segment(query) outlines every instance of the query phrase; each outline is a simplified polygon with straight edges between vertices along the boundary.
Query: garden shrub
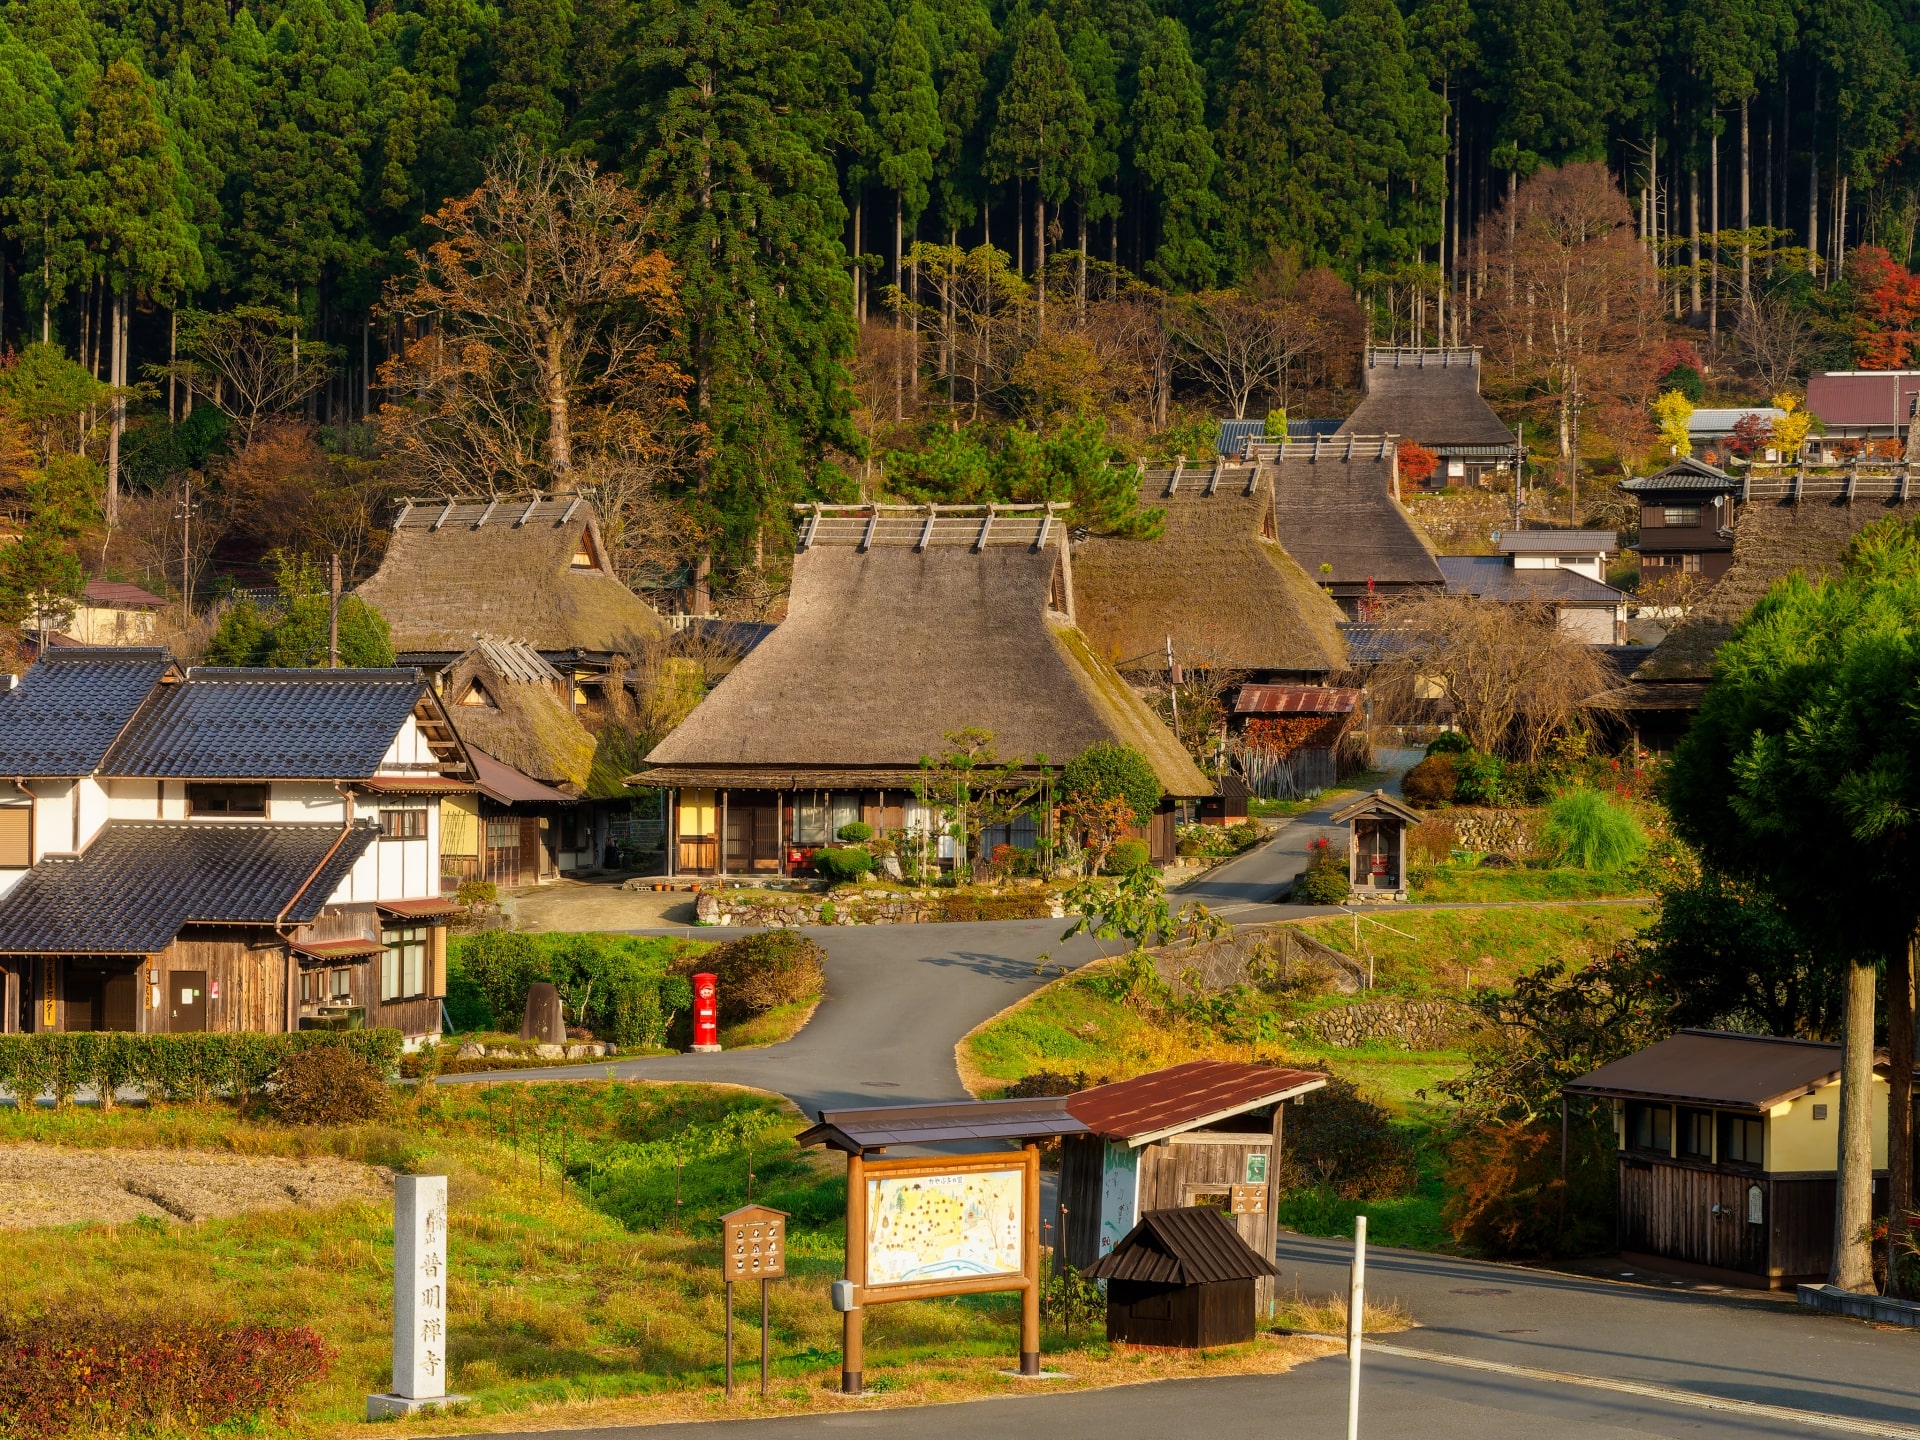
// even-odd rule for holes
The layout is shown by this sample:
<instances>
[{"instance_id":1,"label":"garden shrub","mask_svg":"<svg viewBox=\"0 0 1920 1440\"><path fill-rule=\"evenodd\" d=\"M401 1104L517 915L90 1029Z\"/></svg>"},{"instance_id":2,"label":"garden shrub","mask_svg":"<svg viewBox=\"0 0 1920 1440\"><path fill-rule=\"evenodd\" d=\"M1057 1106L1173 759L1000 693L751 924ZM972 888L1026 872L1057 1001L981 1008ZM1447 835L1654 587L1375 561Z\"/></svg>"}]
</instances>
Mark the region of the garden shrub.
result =
<instances>
[{"instance_id":1,"label":"garden shrub","mask_svg":"<svg viewBox=\"0 0 1920 1440\"><path fill-rule=\"evenodd\" d=\"M736 1024L784 1005L811 1000L821 994L825 985L824 950L797 930L775 929L723 943L698 956L685 958L675 964L678 973L710 972L717 978L719 1023Z\"/></svg>"},{"instance_id":2,"label":"garden shrub","mask_svg":"<svg viewBox=\"0 0 1920 1440\"><path fill-rule=\"evenodd\" d=\"M1150 850L1145 842L1135 839L1126 839L1115 844L1109 852L1105 866L1106 873L1117 875L1130 874L1151 864Z\"/></svg>"},{"instance_id":3,"label":"garden shrub","mask_svg":"<svg viewBox=\"0 0 1920 1440\"><path fill-rule=\"evenodd\" d=\"M274 1072L269 1093L270 1105L276 1117L287 1124L329 1126L361 1123L382 1117L389 1108L391 1099L385 1079L364 1058L341 1046L310 1049L288 1056Z\"/></svg>"},{"instance_id":4,"label":"garden shrub","mask_svg":"<svg viewBox=\"0 0 1920 1440\"><path fill-rule=\"evenodd\" d=\"M1070 1074L1049 1069L1042 1069L1030 1073L1014 1083L1003 1092L1002 1098L1047 1098L1071 1095L1091 1087L1092 1083L1084 1069Z\"/></svg>"},{"instance_id":5,"label":"garden shrub","mask_svg":"<svg viewBox=\"0 0 1920 1440\"><path fill-rule=\"evenodd\" d=\"M871 825L861 821L854 821L840 826L835 837L842 841L858 845L873 839L874 831Z\"/></svg>"},{"instance_id":6,"label":"garden shrub","mask_svg":"<svg viewBox=\"0 0 1920 1440\"><path fill-rule=\"evenodd\" d=\"M1043 894L989 895L960 894L943 899L940 903L941 919L948 922L970 922L986 920L1049 918L1053 913L1051 901Z\"/></svg>"},{"instance_id":7,"label":"garden shrub","mask_svg":"<svg viewBox=\"0 0 1920 1440\"><path fill-rule=\"evenodd\" d=\"M1491 1257L1523 1259L1589 1254L1611 1247L1617 1192L1617 1154L1611 1123L1596 1124L1592 1116L1576 1115L1569 1129L1568 1180L1560 1179L1560 1139L1558 1117L1521 1121L1487 1121L1456 1136L1447 1153L1445 1219L1452 1236Z\"/></svg>"},{"instance_id":8,"label":"garden shrub","mask_svg":"<svg viewBox=\"0 0 1920 1440\"><path fill-rule=\"evenodd\" d=\"M1065 767L1061 774L1059 787L1061 796L1068 800L1084 798L1123 799L1130 805L1135 824L1145 825L1158 807L1162 792L1159 780L1150 763L1140 752L1122 744L1102 741L1090 745Z\"/></svg>"},{"instance_id":9,"label":"garden shrub","mask_svg":"<svg viewBox=\"0 0 1920 1440\"><path fill-rule=\"evenodd\" d=\"M1500 757L1479 752L1471 752L1454 758L1456 782L1453 798L1460 804L1497 806L1509 803L1512 788L1508 779L1506 762Z\"/></svg>"},{"instance_id":10,"label":"garden shrub","mask_svg":"<svg viewBox=\"0 0 1920 1440\"><path fill-rule=\"evenodd\" d=\"M460 883L457 889L455 898L460 905L471 908L475 906L492 906L498 903L498 890L495 882L483 880L467 880Z\"/></svg>"},{"instance_id":11,"label":"garden shrub","mask_svg":"<svg viewBox=\"0 0 1920 1440\"><path fill-rule=\"evenodd\" d=\"M1407 841L1408 849L1414 860L1429 864L1441 864L1448 860L1458 841L1457 828L1449 821L1437 818L1423 821L1408 832Z\"/></svg>"},{"instance_id":12,"label":"garden shrub","mask_svg":"<svg viewBox=\"0 0 1920 1440\"><path fill-rule=\"evenodd\" d=\"M1587 789L1576 789L1562 793L1550 804L1547 823L1541 834L1540 844L1560 862L1591 871L1612 873L1638 860L1648 847L1645 833L1633 812L1599 792Z\"/></svg>"},{"instance_id":13,"label":"garden shrub","mask_svg":"<svg viewBox=\"0 0 1920 1440\"><path fill-rule=\"evenodd\" d=\"M1345 850L1335 850L1324 838L1312 843L1309 848L1309 862L1305 871L1295 880L1291 894L1291 903L1308 904L1341 904L1347 899L1351 888L1347 870L1347 858Z\"/></svg>"},{"instance_id":14,"label":"garden shrub","mask_svg":"<svg viewBox=\"0 0 1920 1440\"><path fill-rule=\"evenodd\" d=\"M0 1434L15 1440L49 1440L62 1435L201 1434L268 1412L284 1416L298 1390L326 1373L333 1357L330 1347L309 1327L222 1323L162 1312L138 1316L117 1316L76 1310L19 1316L0 1321Z\"/></svg>"},{"instance_id":15,"label":"garden shrub","mask_svg":"<svg viewBox=\"0 0 1920 1440\"><path fill-rule=\"evenodd\" d=\"M1453 757L1447 754L1437 754L1422 760L1406 773L1402 782L1402 794L1410 806L1426 809L1436 808L1453 802L1457 786L1457 773Z\"/></svg>"},{"instance_id":16,"label":"garden shrub","mask_svg":"<svg viewBox=\"0 0 1920 1440\"><path fill-rule=\"evenodd\" d=\"M1418 1166L1412 1144L1383 1108L1364 1097L1350 1080L1330 1075L1325 1087L1284 1111L1283 1188L1320 1187L1345 1200L1387 1200L1408 1194L1418 1181Z\"/></svg>"},{"instance_id":17,"label":"garden shrub","mask_svg":"<svg viewBox=\"0 0 1920 1440\"><path fill-rule=\"evenodd\" d=\"M540 980L556 985L571 1024L584 1026L597 1037L622 1048L661 1044L675 1013L690 1007L690 999L670 983L671 963L681 944L657 939L592 933L531 934L498 930L456 937L449 943L449 1009L462 1029L491 1029L512 1033L520 1029L529 988Z\"/></svg>"},{"instance_id":18,"label":"garden shrub","mask_svg":"<svg viewBox=\"0 0 1920 1440\"><path fill-rule=\"evenodd\" d=\"M851 883L874 871L875 863L870 853L864 849L849 846L824 848L815 852L812 859L813 869L820 875L833 884Z\"/></svg>"},{"instance_id":19,"label":"garden shrub","mask_svg":"<svg viewBox=\"0 0 1920 1440\"><path fill-rule=\"evenodd\" d=\"M524 1015L527 995L534 982L548 978L539 948L531 935L511 930L487 930L468 936L453 937L449 944L449 971L456 966L484 1002L492 1028L517 1031Z\"/></svg>"},{"instance_id":20,"label":"garden shrub","mask_svg":"<svg viewBox=\"0 0 1920 1440\"><path fill-rule=\"evenodd\" d=\"M1463 733L1456 731L1443 731L1428 744L1425 751L1427 757L1443 755L1457 755L1470 753L1472 749L1471 743Z\"/></svg>"},{"instance_id":21,"label":"garden shrub","mask_svg":"<svg viewBox=\"0 0 1920 1440\"><path fill-rule=\"evenodd\" d=\"M50 1089L60 1104L82 1087L101 1092L109 1085L143 1089L150 1098L174 1101L248 1097L261 1093L288 1056L310 1049L339 1048L359 1056L380 1078L393 1075L404 1039L396 1029L365 1029L354 1031L302 1031L291 1033L227 1033L137 1034L125 1032L74 1032L0 1036L0 1085L20 1103L31 1103Z\"/></svg>"}]
</instances>

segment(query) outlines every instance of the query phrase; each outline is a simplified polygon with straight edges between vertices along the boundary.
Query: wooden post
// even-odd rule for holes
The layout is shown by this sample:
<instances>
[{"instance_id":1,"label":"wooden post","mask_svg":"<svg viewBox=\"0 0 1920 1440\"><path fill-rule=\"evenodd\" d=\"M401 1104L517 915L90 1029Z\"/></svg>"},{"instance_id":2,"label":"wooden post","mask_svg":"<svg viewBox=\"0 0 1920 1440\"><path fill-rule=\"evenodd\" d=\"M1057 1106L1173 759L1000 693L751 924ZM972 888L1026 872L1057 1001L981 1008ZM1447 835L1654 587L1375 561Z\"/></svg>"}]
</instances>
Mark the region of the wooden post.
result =
<instances>
[{"instance_id":1,"label":"wooden post","mask_svg":"<svg viewBox=\"0 0 1920 1440\"><path fill-rule=\"evenodd\" d=\"M768 1395L769 1346L768 1330L769 1324L769 1281L764 1275L760 1282L761 1300L760 1333L761 1337L760 1372L760 1394L764 1401Z\"/></svg>"},{"instance_id":2,"label":"wooden post","mask_svg":"<svg viewBox=\"0 0 1920 1440\"><path fill-rule=\"evenodd\" d=\"M1350 1274L1348 1333L1349 1381L1348 1440L1358 1440L1359 1430L1358 1424L1365 1295L1366 1216L1360 1215L1356 1219L1353 1259Z\"/></svg>"},{"instance_id":3,"label":"wooden post","mask_svg":"<svg viewBox=\"0 0 1920 1440\"><path fill-rule=\"evenodd\" d=\"M339 668L339 612L341 592L341 576L340 559L337 553L330 557L329 588L330 601L329 612L329 652L328 668Z\"/></svg>"},{"instance_id":4,"label":"wooden post","mask_svg":"<svg viewBox=\"0 0 1920 1440\"><path fill-rule=\"evenodd\" d=\"M1022 1296L1019 1372L1025 1376L1037 1376L1041 1373L1040 1356L1040 1315L1041 1281L1039 1262L1039 1219L1040 1203L1039 1154L1037 1142L1029 1141L1025 1147L1023 1238L1024 1264L1028 1284Z\"/></svg>"},{"instance_id":5,"label":"wooden post","mask_svg":"<svg viewBox=\"0 0 1920 1440\"><path fill-rule=\"evenodd\" d=\"M734 1343L734 1327L733 1282L729 1279L724 1285L726 1314L725 1323L725 1397L730 1401L733 1395Z\"/></svg>"},{"instance_id":6,"label":"wooden post","mask_svg":"<svg viewBox=\"0 0 1920 1440\"><path fill-rule=\"evenodd\" d=\"M846 1273L855 1290L855 1303L843 1315L843 1361L842 1394L859 1395L862 1389L862 1341L863 1312L858 1291L866 1284L866 1187L863 1156L850 1153L847 1171Z\"/></svg>"},{"instance_id":7,"label":"wooden post","mask_svg":"<svg viewBox=\"0 0 1920 1440\"><path fill-rule=\"evenodd\" d=\"M1912 941L1897 954L1889 956L1886 966L1886 1030L1889 1054L1889 1101L1888 1156L1889 1182L1887 1290L1892 1295L1904 1294L1898 1263L1913 1206L1913 1174L1912 1079L1914 1040L1913 983L1914 975L1913 950L1916 942Z\"/></svg>"}]
</instances>

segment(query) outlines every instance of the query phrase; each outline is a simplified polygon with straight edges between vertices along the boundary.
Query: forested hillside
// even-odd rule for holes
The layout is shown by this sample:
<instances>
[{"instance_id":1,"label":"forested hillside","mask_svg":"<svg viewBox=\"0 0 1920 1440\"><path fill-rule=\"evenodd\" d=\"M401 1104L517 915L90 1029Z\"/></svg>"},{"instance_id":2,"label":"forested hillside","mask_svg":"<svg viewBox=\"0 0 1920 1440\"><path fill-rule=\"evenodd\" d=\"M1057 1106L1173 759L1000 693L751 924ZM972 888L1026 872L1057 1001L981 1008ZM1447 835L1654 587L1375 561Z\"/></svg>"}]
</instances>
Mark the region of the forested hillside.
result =
<instances>
[{"instance_id":1,"label":"forested hillside","mask_svg":"<svg viewBox=\"0 0 1920 1440\"><path fill-rule=\"evenodd\" d=\"M1816 363L1904 359L1910 339L1918 24L1888 0L1331 0L887 1L621 0L307 0L230 7L219 0L15 0L0 11L0 399L13 423L0 464L25 541L0 568L0 615L103 566L177 589L279 547L371 563L392 495L581 485L601 492L629 575L662 586L706 569L745 605L797 499L1073 498L1096 527L1139 525L1113 462L1204 445L1206 414L1344 413L1363 340L1486 345L1497 401L1576 464L1583 445L1612 460L1651 439L1646 409L1683 323L1717 385L1761 397ZM1547 359L1519 319L1553 260L1602 255L1610 327ZM1878 302L1853 287L1848 251L1861 246Z\"/></svg>"}]
</instances>

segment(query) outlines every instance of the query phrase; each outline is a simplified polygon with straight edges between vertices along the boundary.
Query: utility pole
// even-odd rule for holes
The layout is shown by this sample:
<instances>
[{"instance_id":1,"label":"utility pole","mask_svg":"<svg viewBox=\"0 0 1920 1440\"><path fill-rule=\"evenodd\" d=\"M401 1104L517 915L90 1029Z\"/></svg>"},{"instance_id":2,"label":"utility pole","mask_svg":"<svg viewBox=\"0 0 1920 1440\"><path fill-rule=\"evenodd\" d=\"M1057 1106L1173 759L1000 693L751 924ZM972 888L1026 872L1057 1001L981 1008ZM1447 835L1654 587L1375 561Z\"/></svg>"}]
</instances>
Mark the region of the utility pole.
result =
<instances>
[{"instance_id":1,"label":"utility pole","mask_svg":"<svg viewBox=\"0 0 1920 1440\"><path fill-rule=\"evenodd\" d=\"M341 591L341 579L340 556L336 553L331 556L330 563L329 668L339 668L339 615Z\"/></svg>"},{"instance_id":2,"label":"utility pole","mask_svg":"<svg viewBox=\"0 0 1920 1440\"><path fill-rule=\"evenodd\" d=\"M193 614L192 601L191 549L190 543L192 503L191 490L191 470L183 478L183 495L180 517L182 521L182 593L183 617L190 622Z\"/></svg>"}]
</instances>

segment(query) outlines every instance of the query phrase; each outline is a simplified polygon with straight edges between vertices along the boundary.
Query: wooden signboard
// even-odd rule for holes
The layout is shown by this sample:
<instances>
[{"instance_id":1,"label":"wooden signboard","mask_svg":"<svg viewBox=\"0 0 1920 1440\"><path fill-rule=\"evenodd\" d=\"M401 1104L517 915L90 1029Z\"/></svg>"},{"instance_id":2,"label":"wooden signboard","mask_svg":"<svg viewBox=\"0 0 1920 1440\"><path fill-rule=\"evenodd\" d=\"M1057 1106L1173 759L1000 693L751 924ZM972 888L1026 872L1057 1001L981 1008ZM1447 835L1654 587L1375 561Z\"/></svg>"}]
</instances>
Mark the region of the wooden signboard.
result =
<instances>
[{"instance_id":1,"label":"wooden signboard","mask_svg":"<svg viewBox=\"0 0 1920 1440\"><path fill-rule=\"evenodd\" d=\"M1235 1215L1248 1214L1258 1215L1266 1213L1268 1187L1264 1183L1258 1184L1233 1183L1230 1192L1230 1213Z\"/></svg>"},{"instance_id":2,"label":"wooden signboard","mask_svg":"<svg viewBox=\"0 0 1920 1440\"><path fill-rule=\"evenodd\" d=\"M733 1287L736 1282L759 1280L761 1293L761 1322L760 1387L763 1400L768 1394L769 1347L768 1282L786 1275L786 1213L762 1205L748 1205L722 1216L722 1262L726 1296L726 1395L731 1398L733 1390L734 1337L733 1332Z\"/></svg>"},{"instance_id":3,"label":"wooden signboard","mask_svg":"<svg viewBox=\"0 0 1920 1440\"><path fill-rule=\"evenodd\" d=\"M1022 1290L1020 1374L1039 1375L1039 1153L1031 1143L1022 1150L953 1157L875 1160L849 1154L847 1233L848 1302L844 1324L843 1393L859 1394L862 1381L862 1309L870 1304L1007 1290Z\"/></svg>"}]
</instances>

